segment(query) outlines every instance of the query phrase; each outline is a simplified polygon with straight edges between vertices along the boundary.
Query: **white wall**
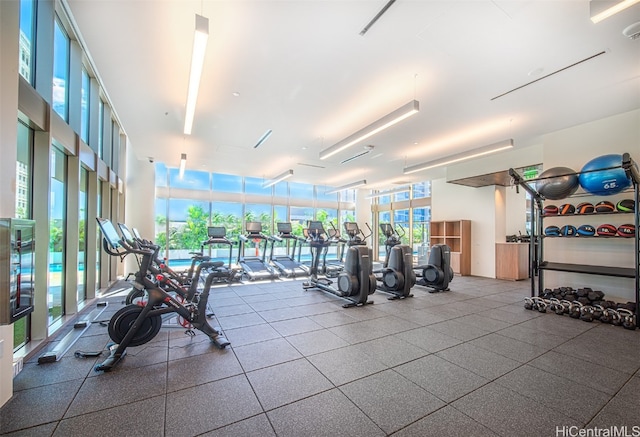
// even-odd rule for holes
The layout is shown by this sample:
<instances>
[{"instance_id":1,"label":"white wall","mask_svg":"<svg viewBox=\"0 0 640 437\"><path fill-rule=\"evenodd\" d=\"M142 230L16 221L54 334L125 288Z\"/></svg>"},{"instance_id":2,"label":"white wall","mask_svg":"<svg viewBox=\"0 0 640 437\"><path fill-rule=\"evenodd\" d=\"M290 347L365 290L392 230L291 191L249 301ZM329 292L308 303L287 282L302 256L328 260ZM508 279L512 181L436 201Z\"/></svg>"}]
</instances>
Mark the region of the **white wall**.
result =
<instances>
[{"instance_id":1,"label":"white wall","mask_svg":"<svg viewBox=\"0 0 640 437\"><path fill-rule=\"evenodd\" d=\"M155 235L155 165L147 160L138 160L132 150L132 147L127 147L127 159L126 178L125 185L126 189L125 198L125 222L130 229L135 227L140 233L143 238L153 239ZM125 259L125 269L126 273L134 271L138 268L134 257L130 256Z\"/></svg>"},{"instance_id":2,"label":"white wall","mask_svg":"<svg viewBox=\"0 0 640 437\"><path fill-rule=\"evenodd\" d=\"M598 156L611 153L629 153L636 162L640 161L640 109L628 112L545 135L543 139L545 169L557 166L565 166L579 171L585 163ZM545 253L549 260L561 262L629 267L633 268L633 241L616 239L596 240L579 239L567 241L563 239L546 239ZM545 287L552 288L562 286L582 287L586 286L604 291L605 295L625 301L635 299L633 279L602 276L549 272L545 272ZM610 222L615 225L621 224L621 220L627 223L633 223L633 215L620 217L594 216L570 218L565 222L559 218L545 220L543 225L554 224L560 226L566 224L577 226L587 223L595 226ZM595 203L602 200L615 202L619 199L633 197L631 193L612 196L600 196L572 197L566 201L575 204L584 201ZM564 200L545 203L562 204Z\"/></svg>"},{"instance_id":3,"label":"white wall","mask_svg":"<svg viewBox=\"0 0 640 437\"><path fill-rule=\"evenodd\" d=\"M556 166L567 166L578 172L587 161L604 154L629 152L636 162L640 161L640 109L621 114L544 135L532 146L508 152L448 167L446 180L441 178L433 180L432 199L433 220L445 220L466 219L472 220L472 275L495 277L495 241L504 241L505 234L517 234L520 230L524 235L525 225L526 199L523 189L518 195L513 188L470 188L449 183L445 181L540 163L547 169ZM633 267L633 241L616 239L602 240L555 240L547 239L545 255L551 261L586 264ZM631 300L635 299L632 279L553 272L545 272L545 287L571 286L575 288L587 286L604 291L606 295L618 300ZM589 197L585 198L573 197L567 201L574 204L583 201L597 202L601 200L616 201L621 198L632 197L631 192L614 196ZM607 217L589 216L590 224L599 225ZM561 223L580 226L582 217L571 218L575 223ZM633 223L633 216L629 214L627 223ZM560 204L566 201L553 201Z\"/></svg>"},{"instance_id":4,"label":"white wall","mask_svg":"<svg viewBox=\"0 0 640 437\"><path fill-rule=\"evenodd\" d=\"M495 190L493 186L477 188L473 188L455 184L447 183L444 179L432 180L432 193L431 208L433 221L446 220L461 220L466 219L471 220L471 274L475 276L495 277L495 209L494 205L495 199Z\"/></svg>"}]
</instances>

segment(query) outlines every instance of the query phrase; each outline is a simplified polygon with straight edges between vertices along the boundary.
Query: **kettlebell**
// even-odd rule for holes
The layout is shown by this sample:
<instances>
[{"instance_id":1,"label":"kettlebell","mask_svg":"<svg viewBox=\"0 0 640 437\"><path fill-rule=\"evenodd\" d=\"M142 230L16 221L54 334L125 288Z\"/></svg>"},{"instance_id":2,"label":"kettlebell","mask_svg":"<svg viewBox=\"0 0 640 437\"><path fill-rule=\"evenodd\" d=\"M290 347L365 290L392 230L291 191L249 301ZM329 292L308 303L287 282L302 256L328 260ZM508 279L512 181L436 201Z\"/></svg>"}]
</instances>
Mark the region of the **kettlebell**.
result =
<instances>
[{"instance_id":1,"label":"kettlebell","mask_svg":"<svg viewBox=\"0 0 640 437\"><path fill-rule=\"evenodd\" d=\"M572 318L580 318L582 305L579 301L573 301L569 310L569 316Z\"/></svg>"},{"instance_id":2,"label":"kettlebell","mask_svg":"<svg viewBox=\"0 0 640 437\"><path fill-rule=\"evenodd\" d=\"M528 310L533 310L534 304L533 300L531 298L527 297L525 297L524 306L525 309Z\"/></svg>"},{"instance_id":3,"label":"kettlebell","mask_svg":"<svg viewBox=\"0 0 640 437\"><path fill-rule=\"evenodd\" d=\"M594 314L593 307L591 306L582 306L580 309L580 313L579 318L584 321L587 322L593 322L594 318Z\"/></svg>"}]
</instances>

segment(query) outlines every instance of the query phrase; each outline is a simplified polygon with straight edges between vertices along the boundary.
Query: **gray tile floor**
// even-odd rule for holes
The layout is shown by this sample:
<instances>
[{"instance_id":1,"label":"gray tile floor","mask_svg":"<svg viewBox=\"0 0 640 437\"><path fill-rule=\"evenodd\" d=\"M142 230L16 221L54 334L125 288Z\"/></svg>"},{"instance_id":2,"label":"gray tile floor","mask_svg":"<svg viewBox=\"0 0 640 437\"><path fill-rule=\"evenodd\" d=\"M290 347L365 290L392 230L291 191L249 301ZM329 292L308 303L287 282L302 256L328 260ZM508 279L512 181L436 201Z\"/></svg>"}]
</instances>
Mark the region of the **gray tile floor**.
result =
<instances>
[{"instance_id":1,"label":"gray tile floor","mask_svg":"<svg viewBox=\"0 0 640 437\"><path fill-rule=\"evenodd\" d=\"M379 291L372 296L376 304L344 310L341 299L316 291L303 291L300 281L281 281L217 287L212 293L211 302L216 314L213 324L221 326L233 346L217 351L202 333L190 338L183 329L164 327L152 342L130 349L127 357L110 373L94 373L96 359L75 358L74 350L102 350L109 341L106 327L94 323L58 363L38 365L36 356L14 380L14 396L0 411L0 434L15 436L365 436L555 436L572 426L583 428L627 427L629 434L640 424L640 332L617 327L524 310L522 302L529 289L528 282L512 282L470 277L455 277L451 292L432 294L417 286L411 299L390 301ZM113 296L102 318L106 319L122 305L122 296Z\"/></svg>"}]
</instances>

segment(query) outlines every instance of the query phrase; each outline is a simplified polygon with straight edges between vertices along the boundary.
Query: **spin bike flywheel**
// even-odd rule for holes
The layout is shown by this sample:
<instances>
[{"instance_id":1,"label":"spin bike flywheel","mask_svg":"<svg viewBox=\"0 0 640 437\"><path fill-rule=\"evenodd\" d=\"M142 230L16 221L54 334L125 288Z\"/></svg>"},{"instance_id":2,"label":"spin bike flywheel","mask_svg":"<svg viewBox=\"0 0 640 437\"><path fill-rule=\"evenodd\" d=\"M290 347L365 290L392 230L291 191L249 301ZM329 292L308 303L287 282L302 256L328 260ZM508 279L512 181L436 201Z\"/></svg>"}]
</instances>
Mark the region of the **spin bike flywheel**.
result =
<instances>
[{"instance_id":1,"label":"spin bike flywheel","mask_svg":"<svg viewBox=\"0 0 640 437\"><path fill-rule=\"evenodd\" d=\"M125 299L125 302L127 305L135 303L142 302L144 297L146 296L146 292L144 290L140 290L136 288L133 288L128 294Z\"/></svg>"},{"instance_id":2,"label":"spin bike flywheel","mask_svg":"<svg viewBox=\"0 0 640 437\"><path fill-rule=\"evenodd\" d=\"M135 304L131 304L122 308L115 313L110 320L108 327L108 333L113 342L120 344L141 312L143 308ZM138 346L147 343L155 337L161 328L162 320L160 315L145 318L140 327L127 346Z\"/></svg>"}]
</instances>

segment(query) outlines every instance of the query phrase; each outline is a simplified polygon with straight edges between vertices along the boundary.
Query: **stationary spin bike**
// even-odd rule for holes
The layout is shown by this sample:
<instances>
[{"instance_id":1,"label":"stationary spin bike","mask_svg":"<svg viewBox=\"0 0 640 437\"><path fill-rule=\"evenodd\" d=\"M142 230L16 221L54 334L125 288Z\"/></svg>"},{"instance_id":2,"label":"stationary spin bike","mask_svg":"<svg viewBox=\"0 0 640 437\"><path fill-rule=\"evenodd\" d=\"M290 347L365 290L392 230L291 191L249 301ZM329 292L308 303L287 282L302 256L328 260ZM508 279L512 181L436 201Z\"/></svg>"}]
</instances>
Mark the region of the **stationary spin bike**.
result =
<instances>
[{"instance_id":1,"label":"stationary spin bike","mask_svg":"<svg viewBox=\"0 0 640 437\"><path fill-rule=\"evenodd\" d=\"M413 255L410 246L401 244L401 238L395 229L388 223L382 223L379 225L382 233L386 238L385 244L386 252L386 257L382 269L374 271L378 281L377 286L378 290L388 293L393 296L388 299L402 299L413 296L411 289L416 283L416 275L412 267Z\"/></svg>"},{"instance_id":2,"label":"stationary spin bike","mask_svg":"<svg viewBox=\"0 0 640 437\"><path fill-rule=\"evenodd\" d=\"M374 303L368 300L368 296L374 293L376 288L376 279L372 272L371 255L371 249L364 245L348 247L346 255L344 271L338 275L337 281L338 285L337 289L332 286L333 282L325 278L318 278L318 265L324 249L332 242L326 236L322 221L310 221L307 232L312 258L309 281L303 283L304 290L316 288L335 295L348 301L343 307L361 306Z\"/></svg>"},{"instance_id":3,"label":"stationary spin bike","mask_svg":"<svg viewBox=\"0 0 640 437\"><path fill-rule=\"evenodd\" d=\"M183 301L179 301L175 291L179 284L159 273L155 277L147 273L157 271L153 266L154 250L135 247L120 237L109 219L96 218L103 235L103 248L110 255L122 258L131 253L139 257L139 271L136 275L136 281L144 287L147 293L147 299L143 306L135 304L129 304L117 311L110 320L108 326L109 337L116 343L110 349L110 356L103 362L95 366L94 371L109 371L125 356L127 346L139 346L152 340L158 333L162 325L162 314L176 313L189 325L199 330L208 336L217 348L223 349L231 343L223 335L208 323L206 314L210 289L214 276L208 275L203 291L199 293L192 289Z\"/></svg>"}]
</instances>

